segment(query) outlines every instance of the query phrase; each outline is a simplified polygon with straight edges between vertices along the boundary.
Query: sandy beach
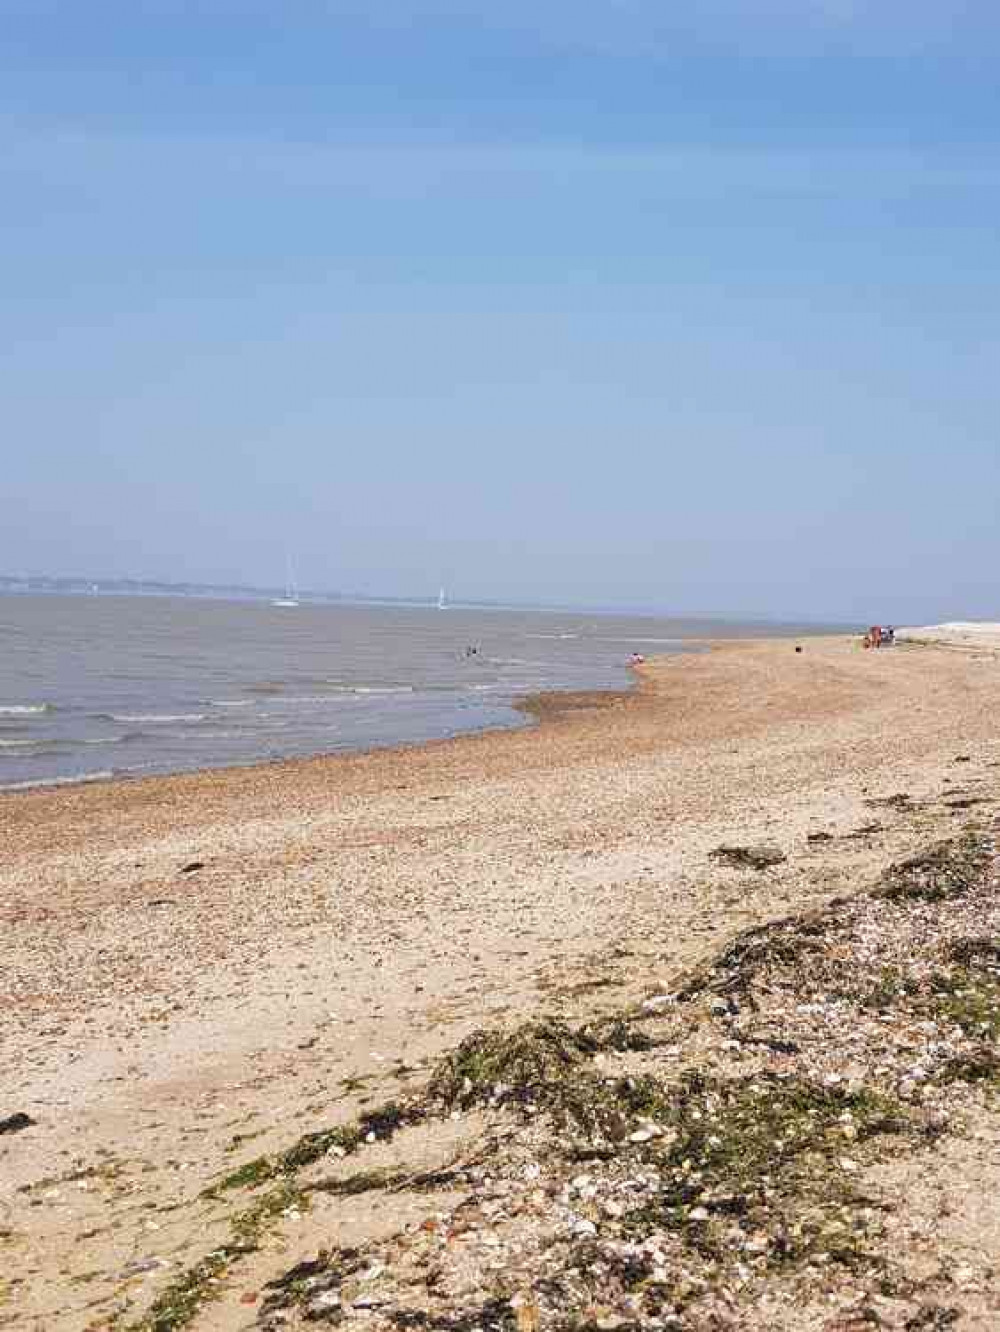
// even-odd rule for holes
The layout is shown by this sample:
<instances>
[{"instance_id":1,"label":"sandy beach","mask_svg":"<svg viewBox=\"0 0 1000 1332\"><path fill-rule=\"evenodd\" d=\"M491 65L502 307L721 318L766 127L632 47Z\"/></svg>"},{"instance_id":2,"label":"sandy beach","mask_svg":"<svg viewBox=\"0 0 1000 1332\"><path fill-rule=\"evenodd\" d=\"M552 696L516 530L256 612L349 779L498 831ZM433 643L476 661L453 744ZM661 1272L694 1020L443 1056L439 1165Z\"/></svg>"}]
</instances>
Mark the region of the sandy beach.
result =
<instances>
[{"instance_id":1,"label":"sandy beach","mask_svg":"<svg viewBox=\"0 0 1000 1332\"><path fill-rule=\"evenodd\" d=\"M244 1196L202 1196L224 1173L414 1090L434 1064L477 1029L511 1029L542 1014L571 1024L636 1010L718 956L742 931L820 909L877 881L890 865L963 831L991 837L1000 783L1000 663L994 651L909 645L872 653L845 637L706 645L705 652L647 662L633 693L528 699L538 726L400 750L143 781L11 794L2 799L0 1118L23 1112L34 1124L0 1137L0 1325L48 1332L129 1327L232 1329L298 1324L301 1307L269 1308L265 1284L318 1253L387 1242L402 1231L427 1237L470 1195L467 1177L427 1190L319 1192L308 1207L290 1195L247 1251L211 1268L181 1319L141 1322L163 1292L225 1242ZM994 1201L936 1238L942 1256L921 1290L882 1310L883 1327L1000 1326L989 1274L1000 1268L1000 1218ZM796 1321L757 1287L712 1324L702 1308L650 1326L846 1327L847 1295L866 1284L850 1274ZM471 1152L510 1110L484 1103L408 1128L407 1159L431 1170ZM947 1179L974 1179L977 1198L1000 1197L1000 1139L982 1089L962 1089L967 1125L947 1161ZM773 847L785 858L754 872L712 854L730 846ZM451 1326L446 1321L401 1322L376 1300L355 1305L360 1327ZM952 1322L905 1323L940 1296L948 1270ZM521 1330L559 1325L527 1298L507 1311ZM398 1165L376 1127L368 1144L371 1168ZM940 1207L925 1157L915 1210ZM619 1307L592 1316L602 1328L628 1325ZM345 1318L339 1295L326 1304L330 1322Z\"/></svg>"}]
</instances>

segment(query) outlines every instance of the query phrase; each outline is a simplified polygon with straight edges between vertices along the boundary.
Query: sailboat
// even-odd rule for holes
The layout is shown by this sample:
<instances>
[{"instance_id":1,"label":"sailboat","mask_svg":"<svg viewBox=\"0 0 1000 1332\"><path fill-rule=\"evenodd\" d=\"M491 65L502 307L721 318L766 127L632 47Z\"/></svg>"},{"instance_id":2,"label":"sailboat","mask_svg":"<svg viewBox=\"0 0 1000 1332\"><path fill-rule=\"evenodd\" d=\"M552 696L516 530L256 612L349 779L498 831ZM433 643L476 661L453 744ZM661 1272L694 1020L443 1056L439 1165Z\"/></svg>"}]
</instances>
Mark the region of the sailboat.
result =
<instances>
[{"instance_id":1,"label":"sailboat","mask_svg":"<svg viewBox=\"0 0 1000 1332\"><path fill-rule=\"evenodd\" d=\"M445 588L442 586L440 589L437 604L437 609L442 611L447 609Z\"/></svg>"},{"instance_id":2,"label":"sailboat","mask_svg":"<svg viewBox=\"0 0 1000 1332\"><path fill-rule=\"evenodd\" d=\"M289 608L298 607L300 603L290 554L286 559L286 587L284 597L274 599L271 604L276 607Z\"/></svg>"}]
</instances>

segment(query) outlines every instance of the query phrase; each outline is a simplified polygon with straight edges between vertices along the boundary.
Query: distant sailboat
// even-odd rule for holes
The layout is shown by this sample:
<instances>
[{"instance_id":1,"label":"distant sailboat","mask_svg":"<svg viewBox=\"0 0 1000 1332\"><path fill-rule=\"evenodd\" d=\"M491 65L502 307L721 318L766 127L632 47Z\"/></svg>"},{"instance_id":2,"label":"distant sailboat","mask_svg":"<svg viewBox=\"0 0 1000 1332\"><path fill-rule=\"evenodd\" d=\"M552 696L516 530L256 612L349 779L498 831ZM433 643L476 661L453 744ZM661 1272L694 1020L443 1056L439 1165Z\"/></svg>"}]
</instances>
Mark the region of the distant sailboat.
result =
<instances>
[{"instance_id":1,"label":"distant sailboat","mask_svg":"<svg viewBox=\"0 0 1000 1332\"><path fill-rule=\"evenodd\" d=\"M442 611L447 609L445 588L442 586L439 592L437 604L437 609Z\"/></svg>"},{"instance_id":2,"label":"distant sailboat","mask_svg":"<svg viewBox=\"0 0 1000 1332\"><path fill-rule=\"evenodd\" d=\"M273 600L271 604L276 607L291 608L298 607L300 603L290 554L286 560L286 585L285 596Z\"/></svg>"}]
</instances>

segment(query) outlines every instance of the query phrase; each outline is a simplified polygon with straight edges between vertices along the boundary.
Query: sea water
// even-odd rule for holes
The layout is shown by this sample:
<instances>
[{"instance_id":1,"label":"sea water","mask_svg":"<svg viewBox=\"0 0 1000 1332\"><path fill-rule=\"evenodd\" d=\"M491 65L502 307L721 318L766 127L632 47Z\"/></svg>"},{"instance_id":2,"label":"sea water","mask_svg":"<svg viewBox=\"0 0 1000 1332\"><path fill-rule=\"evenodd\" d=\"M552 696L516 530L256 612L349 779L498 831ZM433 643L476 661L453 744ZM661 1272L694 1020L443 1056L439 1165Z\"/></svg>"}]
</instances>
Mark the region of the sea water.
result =
<instances>
[{"instance_id":1,"label":"sea water","mask_svg":"<svg viewBox=\"0 0 1000 1332\"><path fill-rule=\"evenodd\" d=\"M757 627L586 613L307 603L289 609L258 601L228 601L183 597L0 595L0 789L146 775L424 741L479 729L526 724L512 705L519 696L541 690L621 689L630 683L629 656L692 650L691 637L770 632Z\"/></svg>"}]
</instances>

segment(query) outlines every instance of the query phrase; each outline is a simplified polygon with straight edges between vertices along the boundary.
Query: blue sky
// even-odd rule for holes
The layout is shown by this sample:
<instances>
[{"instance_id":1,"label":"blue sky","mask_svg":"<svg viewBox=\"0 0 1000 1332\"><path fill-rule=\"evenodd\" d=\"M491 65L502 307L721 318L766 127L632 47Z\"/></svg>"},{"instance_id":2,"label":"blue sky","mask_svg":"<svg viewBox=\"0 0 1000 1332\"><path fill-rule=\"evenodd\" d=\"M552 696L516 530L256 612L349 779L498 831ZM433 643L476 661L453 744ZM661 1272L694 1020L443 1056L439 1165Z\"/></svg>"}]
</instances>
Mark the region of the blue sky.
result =
<instances>
[{"instance_id":1,"label":"blue sky","mask_svg":"<svg viewBox=\"0 0 1000 1332\"><path fill-rule=\"evenodd\" d=\"M1000 614L998 296L996 219L1000 212L1000 8L982 2L723 0L674 7L638 0L481 4L478 0L83 3L0 3L0 328L5 354L0 570L279 582L291 547L304 585L418 595L445 581L455 596L642 605L683 612L911 619Z\"/></svg>"}]
</instances>

